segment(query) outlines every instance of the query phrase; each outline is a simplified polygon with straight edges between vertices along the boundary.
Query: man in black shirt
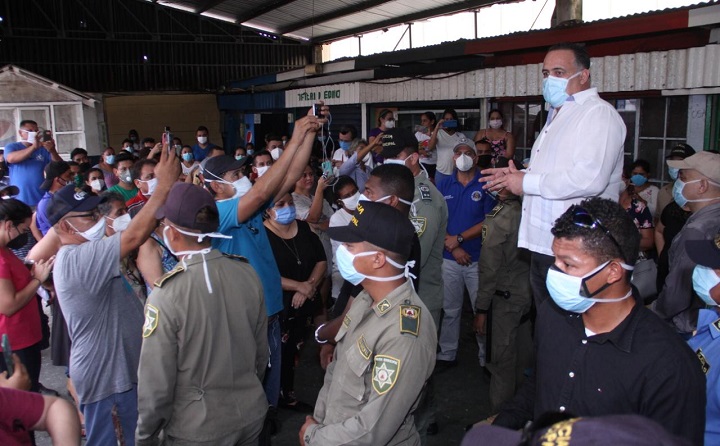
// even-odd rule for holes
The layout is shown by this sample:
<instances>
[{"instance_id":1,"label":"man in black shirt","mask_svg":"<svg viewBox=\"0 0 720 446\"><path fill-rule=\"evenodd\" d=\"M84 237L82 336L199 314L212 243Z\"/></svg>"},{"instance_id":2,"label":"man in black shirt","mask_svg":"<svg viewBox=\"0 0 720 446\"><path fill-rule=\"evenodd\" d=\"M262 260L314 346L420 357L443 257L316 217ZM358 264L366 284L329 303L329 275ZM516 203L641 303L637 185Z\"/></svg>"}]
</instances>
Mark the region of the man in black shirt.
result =
<instances>
[{"instance_id":1,"label":"man in black shirt","mask_svg":"<svg viewBox=\"0 0 720 446\"><path fill-rule=\"evenodd\" d=\"M639 250L639 234L633 223L617 203L605 199L593 198L571 207L556 221L552 232L555 237L552 246L556 261L548 273L546 283L552 298L539 306L536 327L536 372L510 403L503 407L493 424L516 429L521 428L529 421L548 411L567 411L581 417L636 413L655 420L671 432L690 440L695 444L702 444L705 424L705 383L700 363L691 350L668 326L642 304L632 292L630 278Z\"/></svg>"}]
</instances>

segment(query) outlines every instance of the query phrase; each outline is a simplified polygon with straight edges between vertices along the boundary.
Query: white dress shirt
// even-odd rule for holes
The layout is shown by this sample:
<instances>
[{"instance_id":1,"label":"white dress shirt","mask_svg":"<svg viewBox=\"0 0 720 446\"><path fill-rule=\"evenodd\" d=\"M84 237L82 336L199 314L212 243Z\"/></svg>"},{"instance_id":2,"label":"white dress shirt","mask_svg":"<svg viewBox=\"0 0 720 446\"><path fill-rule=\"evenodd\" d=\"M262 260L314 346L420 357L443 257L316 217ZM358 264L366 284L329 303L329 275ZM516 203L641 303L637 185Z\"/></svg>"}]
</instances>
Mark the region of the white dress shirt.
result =
<instances>
[{"instance_id":1,"label":"white dress shirt","mask_svg":"<svg viewBox=\"0 0 720 446\"><path fill-rule=\"evenodd\" d=\"M530 161L523 180L523 207L518 246L537 253L553 255L551 248L553 239L551 229L555 221L570 206L590 197L601 197L618 201L622 186L623 150L627 127L614 107L599 97L595 87L572 95L559 110L551 110L551 116L533 145Z\"/></svg>"}]
</instances>

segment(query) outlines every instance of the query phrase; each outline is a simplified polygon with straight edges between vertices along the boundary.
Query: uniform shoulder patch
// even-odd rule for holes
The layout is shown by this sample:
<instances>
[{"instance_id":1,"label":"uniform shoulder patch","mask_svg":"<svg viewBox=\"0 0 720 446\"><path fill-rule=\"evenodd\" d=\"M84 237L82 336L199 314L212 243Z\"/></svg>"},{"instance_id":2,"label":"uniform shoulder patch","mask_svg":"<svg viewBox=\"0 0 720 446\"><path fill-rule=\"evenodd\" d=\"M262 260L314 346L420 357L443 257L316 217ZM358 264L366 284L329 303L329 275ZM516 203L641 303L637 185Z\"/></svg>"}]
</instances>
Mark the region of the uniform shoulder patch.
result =
<instances>
[{"instance_id":1,"label":"uniform shoulder patch","mask_svg":"<svg viewBox=\"0 0 720 446\"><path fill-rule=\"evenodd\" d=\"M497 203L493 208L486 216L487 217L494 217L503 209L504 205L505 204L499 203Z\"/></svg>"},{"instance_id":2,"label":"uniform shoulder patch","mask_svg":"<svg viewBox=\"0 0 720 446\"><path fill-rule=\"evenodd\" d=\"M235 260L240 261L244 263L249 263L249 260L245 257L237 255L222 253L224 257L226 257Z\"/></svg>"},{"instance_id":3,"label":"uniform shoulder patch","mask_svg":"<svg viewBox=\"0 0 720 446\"><path fill-rule=\"evenodd\" d=\"M178 263L177 266L159 278L154 284L155 287L162 288L163 284L173 277L185 271L185 267L180 263Z\"/></svg>"},{"instance_id":4,"label":"uniform shoulder patch","mask_svg":"<svg viewBox=\"0 0 720 446\"><path fill-rule=\"evenodd\" d=\"M418 188L420 195L420 199L423 201L432 201L432 197L430 187L427 185L423 183L419 183Z\"/></svg>"},{"instance_id":5,"label":"uniform shoulder patch","mask_svg":"<svg viewBox=\"0 0 720 446\"><path fill-rule=\"evenodd\" d=\"M696 354L701 364L701 367L704 374L707 374L711 366L707 359L701 347L696 350Z\"/></svg>"},{"instance_id":6,"label":"uniform shoulder patch","mask_svg":"<svg viewBox=\"0 0 720 446\"><path fill-rule=\"evenodd\" d=\"M420 217L416 216L414 217L410 217L410 222L412 223L416 233L419 238L425 232L427 225L427 218L425 217Z\"/></svg>"},{"instance_id":7,"label":"uniform shoulder patch","mask_svg":"<svg viewBox=\"0 0 720 446\"><path fill-rule=\"evenodd\" d=\"M411 334L417 337L419 333L420 319L421 309L419 306L411 305L400 305L400 316L401 328L399 332Z\"/></svg>"},{"instance_id":8,"label":"uniform shoulder patch","mask_svg":"<svg viewBox=\"0 0 720 446\"><path fill-rule=\"evenodd\" d=\"M384 299L376 305L377 309L380 313L380 314L384 314L386 312L391 308L391 304L390 303L387 299Z\"/></svg>"},{"instance_id":9,"label":"uniform shoulder patch","mask_svg":"<svg viewBox=\"0 0 720 446\"><path fill-rule=\"evenodd\" d=\"M142 334L143 338L149 337L155 330L157 328L159 316L159 310L155 307L147 303L145 311L145 321L143 327L143 332Z\"/></svg>"},{"instance_id":10,"label":"uniform shoulder patch","mask_svg":"<svg viewBox=\"0 0 720 446\"><path fill-rule=\"evenodd\" d=\"M391 356L383 355L376 355L374 359L374 363L372 375L372 387L379 395L383 395L392 389L397 381L400 369L400 360Z\"/></svg>"}]
</instances>

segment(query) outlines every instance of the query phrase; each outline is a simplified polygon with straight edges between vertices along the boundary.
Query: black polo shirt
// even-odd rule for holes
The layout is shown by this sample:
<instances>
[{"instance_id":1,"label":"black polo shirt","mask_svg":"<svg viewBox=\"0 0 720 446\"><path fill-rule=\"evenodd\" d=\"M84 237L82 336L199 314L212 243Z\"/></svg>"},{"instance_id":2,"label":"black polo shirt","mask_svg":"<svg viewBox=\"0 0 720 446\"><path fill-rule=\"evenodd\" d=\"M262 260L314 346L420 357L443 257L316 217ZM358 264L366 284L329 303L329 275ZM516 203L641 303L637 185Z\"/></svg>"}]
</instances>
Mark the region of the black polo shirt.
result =
<instances>
[{"instance_id":1,"label":"black polo shirt","mask_svg":"<svg viewBox=\"0 0 720 446\"><path fill-rule=\"evenodd\" d=\"M595 416L632 413L643 415L656 421L672 433L689 439L695 444L702 444L705 426L705 378L699 361L687 344L668 326L653 313L638 302L629 315L611 332L587 337L581 314L561 310L551 299L542 303L538 311L535 341L536 361L536 373L501 411L493 424L516 429L522 428L526 422L548 411L567 411L577 416Z\"/></svg>"}]
</instances>

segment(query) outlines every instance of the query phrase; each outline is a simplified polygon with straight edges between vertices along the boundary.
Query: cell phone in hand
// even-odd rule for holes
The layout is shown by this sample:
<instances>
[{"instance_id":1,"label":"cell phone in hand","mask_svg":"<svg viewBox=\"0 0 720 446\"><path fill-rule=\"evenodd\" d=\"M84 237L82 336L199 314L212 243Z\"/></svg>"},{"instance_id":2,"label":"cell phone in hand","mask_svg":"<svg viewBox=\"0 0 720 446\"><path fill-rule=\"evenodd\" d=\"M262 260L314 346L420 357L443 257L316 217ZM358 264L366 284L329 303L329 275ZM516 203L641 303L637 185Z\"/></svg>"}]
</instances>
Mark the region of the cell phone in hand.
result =
<instances>
[{"instance_id":1,"label":"cell phone in hand","mask_svg":"<svg viewBox=\"0 0 720 446\"><path fill-rule=\"evenodd\" d=\"M169 151L174 149L172 142L172 135L169 126L165 126L163 134L161 138L161 141L163 145L167 144L168 150Z\"/></svg>"},{"instance_id":2,"label":"cell phone in hand","mask_svg":"<svg viewBox=\"0 0 720 446\"><path fill-rule=\"evenodd\" d=\"M50 130L46 130L42 132L41 137L41 142L47 142L52 140L52 133Z\"/></svg>"},{"instance_id":3,"label":"cell phone in hand","mask_svg":"<svg viewBox=\"0 0 720 446\"><path fill-rule=\"evenodd\" d=\"M14 372L14 365L12 357L12 352L7 334L2 334L2 342L3 356L5 363L7 371L7 377L9 378Z\"/></svg>"},{"instance_id":4,"label":"cell phone in hand","mask_svg":"<svg viewBox=\"0 0 720 446\"><path fill-rule=\"evenodd\" d=\"M333 171L332 162L328 160L322 162L321 167L322 167L323 175L327 177L333 175Z\"/></svg>"},{"instance_id":5,"label":"cell phone in hand","mask_svg":"<svg viewBox=\"0 0 720 446\"><path fill-rule=\"evenodd\" d=\"M458 126L457 120L447 120L443 122L443 128L457 128Z\"/></svg>"}]
</instances>

